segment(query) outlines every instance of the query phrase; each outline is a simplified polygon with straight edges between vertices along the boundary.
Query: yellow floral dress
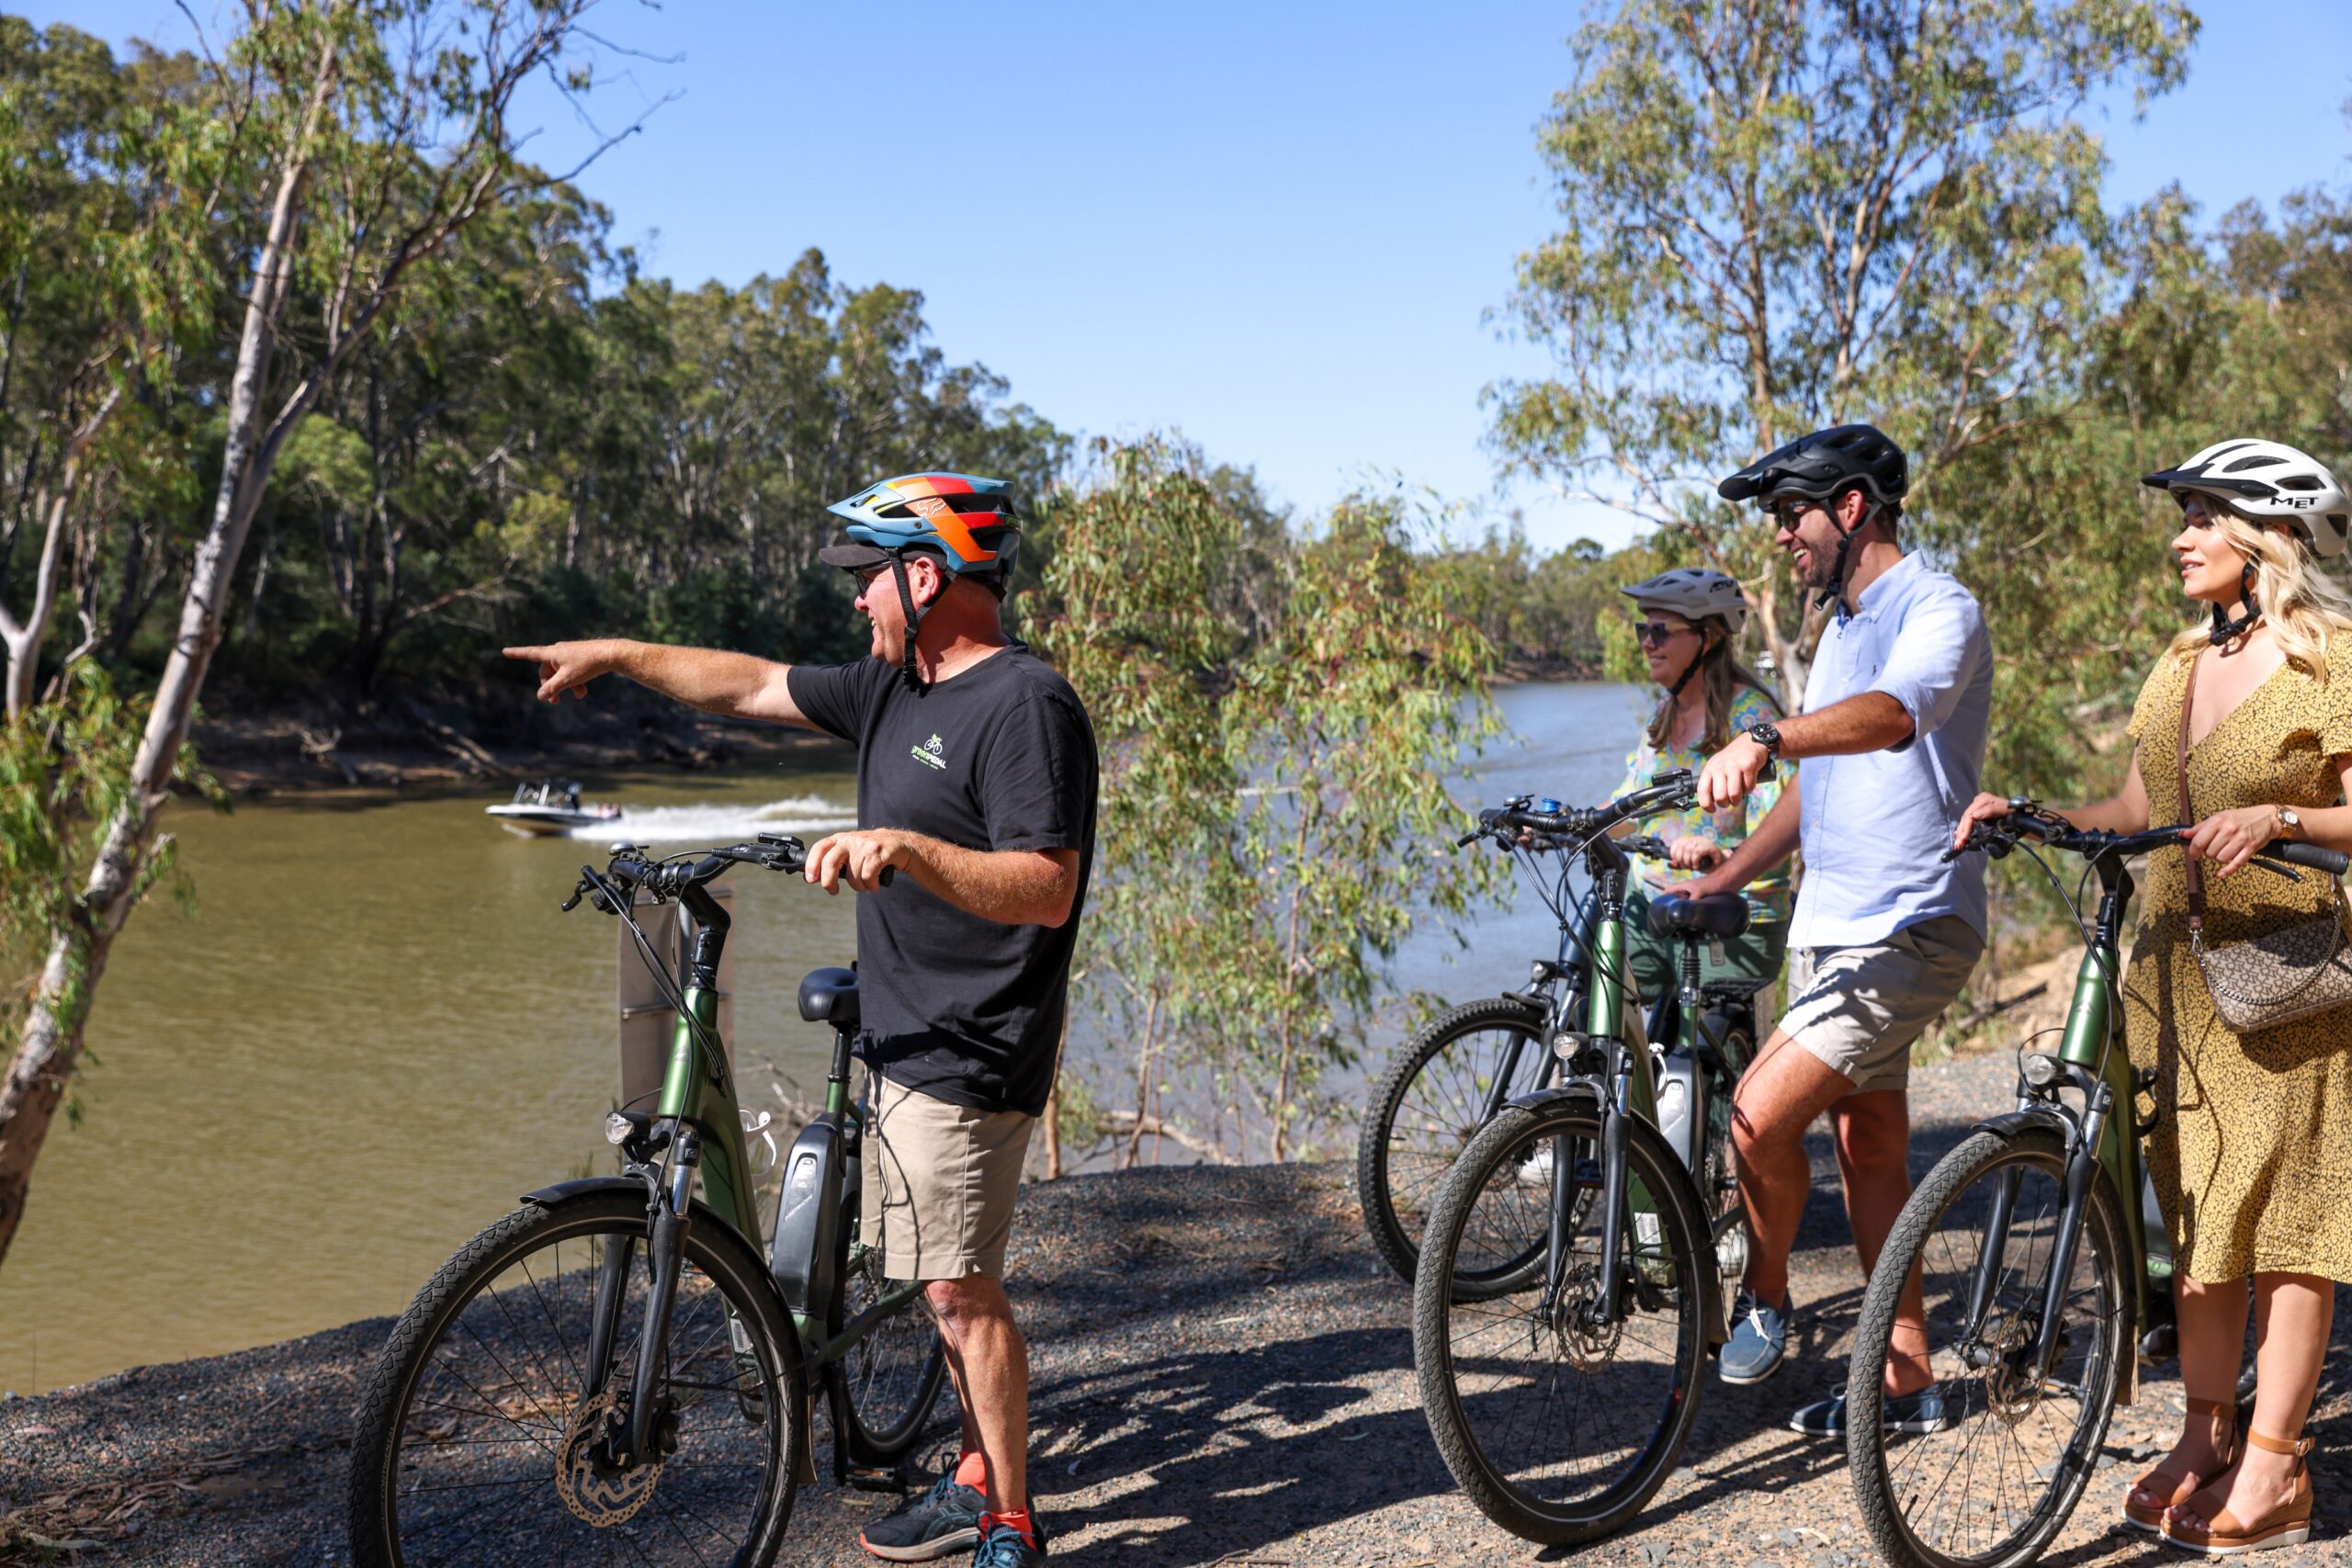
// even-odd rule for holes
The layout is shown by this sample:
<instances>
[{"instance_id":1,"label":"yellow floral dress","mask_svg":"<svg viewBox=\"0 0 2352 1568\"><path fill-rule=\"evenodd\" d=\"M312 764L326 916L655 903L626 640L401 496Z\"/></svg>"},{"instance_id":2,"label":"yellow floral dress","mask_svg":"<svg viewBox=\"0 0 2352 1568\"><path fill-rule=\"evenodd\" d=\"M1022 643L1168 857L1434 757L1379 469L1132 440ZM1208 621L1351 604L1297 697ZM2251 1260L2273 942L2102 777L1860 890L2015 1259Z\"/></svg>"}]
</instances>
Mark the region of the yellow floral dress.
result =
<instances>
[{"instance_id":1,"label":"yellow floral dress","mask_svg":"<svg viewBox=\"0 0 2352 1568\"><path fill-rule=\"evenodd\" d=\"M2149 1139L2149 1169L2172 1236L2177 1268L2200 1281L2227 1281L2258 1271L2289 1271L2352 1280L2352 1007L2240 1037L2220 1021L2189 944L2184 854L2172 849L2149 855L2143 873L2142 918L2124 981L2127 1037L2135 1067L2155 1069L2160 1123ZM2344 799L2335 759L2352 753L2352 649L2346 650L2329 682L2286 663L2217 723L2188 758L2192 820L2255 804L2324 809ZM2249 868L2225 877L2205 876L2208 944L2233 942L2321 912L2331 896L2325 878L2305 871L2298 883ZM2189 662L2167 655L2143 687L2130 728L2154 824L2173 821L2178 803L2177 729Z\"/></svg>"}]
</instances>

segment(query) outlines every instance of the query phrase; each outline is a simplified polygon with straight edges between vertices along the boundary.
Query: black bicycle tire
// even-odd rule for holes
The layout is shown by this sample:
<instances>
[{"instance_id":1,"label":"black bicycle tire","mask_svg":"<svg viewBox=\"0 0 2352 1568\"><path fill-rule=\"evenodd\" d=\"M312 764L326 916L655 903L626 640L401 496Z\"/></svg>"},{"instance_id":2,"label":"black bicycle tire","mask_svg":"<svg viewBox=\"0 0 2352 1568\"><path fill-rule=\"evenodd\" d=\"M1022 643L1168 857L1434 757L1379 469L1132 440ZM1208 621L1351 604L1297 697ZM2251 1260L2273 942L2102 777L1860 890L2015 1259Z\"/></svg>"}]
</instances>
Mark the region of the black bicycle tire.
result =
<instances>
[{"instance_id":1,"label":"black bicycle tire","mask_svg":"<svg viewBox=\"0 0 2352 1568\"><path fill-rule=\"evenodd\" d=\"M1442 1285L1443 1272L1424 1269L1414 1283L1414 1355L1423 1409L1441 1456L1464 1494L1489 1519L1521 1539L1544 1545L1583 1544L1606 1537L1632 1519L1664 1483L1680 1457L1700 1404L1706 1352L1701 1273L1702 1249L1712 1246L1692 1206L1686 1172L1660 1136L1645 1123L1632 1120L1626 1127L1630 1173L1664 1201L1660 1216L1679 1264L1678 1286L1686 1303L1677 1363L1683 1385L1641 1464L1589 1508L1552 1508L1526 1497L1488 1462L1470 1427L1454 1375L1448 1325L1452 1309L1462 1303ZM1491 1170L1530 1141L1564 1134L1600 1141L1600 1113L1589 1101L1565 1099L1542 1108L1510 1108L1480 1132L1453 1168L1432 1207L1430 1228L1436 1258L1443 1258L1456 1243Z\"/></svg>"},{"instance_id":2,"label":"black bicycle tire","mask_svg":"<svg viewBox=\"0 0 2352 1568\"><path fill-rule=\"evenodd\" d=\"M629 1230L641 1236L647 1228L642 1191L608 1190L582 1194L548 1205L525 1205L482 1230L438 1269L393 1326L359 1397L349 1474L348 1542L356 1568L403 1568L393 1508L395 1438L416 1382L441 1335L483 1288L524 1255L554 1241ZM768 1425L781 1444L771 1467L772 1489L733 1562L735 1568L769 1568L780 1551L796 1497L800 1454L791 1445L805 1444L809 1425L797 1338L766 1277L765 1266L735 1235L714 1224L692 1225L685 1241L687 1261L709 1275L773 1354L774 1371L765 1391L784 1400L786 1420Z\"/></svg>"},{"instance_id":3,"label":"black bicycle tire","mask_svg":"<svg viewBox=\"0 0 2352 1568\"><path fill-rule=\"evenodd\" d=\"M868 1423L852 1391L848 1356L836 1360L825 1369L830 1408L839 1435L853 1463L876 1467L898 1464L922 1443L945 1380L946 1365L944 1339L937 1323L920 1300L910 1303L902 1312L921 1314L928 1325L929 1347L916 1393L892 1424L877 1427ZM854 1201L840 1226L842 1235L854 1235L857 1216ZM840 1287L844 1299L850 1284L845 1263Z\"/></svg>"},{"instance_id":4,"label":"black bicycle tire","mask_svg":"<svg viewBox=\"0 0 2352 1568\"><path fill-rule=\"evenodd\" d=\"M2079 1427L2064 1452L2074 1459L2059 1467L2030 1527L1984 1555L1958 1557L1924 1546L1904 1528L1902 1511L1886 1462L1886 1445L1881 1429L1883 1368L1903 1285L1951 1201L1998 1165L2018 1157L2044 1162L2063 1190L2065 1153L2058 1133L2038 1126L2015 1133L1977 1132L1944 1156L1917 1187L1889 1235L1860 1308L1849 1371L1849 1461L1859 1510L1884 1561L1910 1568L2021 1568L2036 1560L2068 1523L2093 1472L2114 1406L2115 1382L2124 1356L2137 1353L2130 1326L2132 1296L2120 1265L2125 1253L2119 1207L2104 1170L2097 1171L2084 1224L2105 1233L2092 1255L2105 1261L2106 1282L2118 1302L2103 1360L2105 1388L2088 1404L2095 1413L2087 1435Z\"/></svg>"},{"instance_id":5,"label":"black bicycle tire","mask_svg":"<svg viewBox=\"0 0 2352 1568\"><path fill-rule=\"evenodd\" d=\"M1397 1215L1389 1179L1389 1140L1395 1120L1413 1082L1443 1048L1463 1034L1497 1029L1522 1029L1531 1043L1540 1052L1545 1015L1541 1008L1522 998L1494 997L1460 1004L1432 1019L1400 1047L1369 1098L1368 1111L1360 1133L1357 1157L1357 1188L1366 1232L1385 1262L1409 1285L1418 1269L1419 1246Z\"/></svg>"}]
</instances>

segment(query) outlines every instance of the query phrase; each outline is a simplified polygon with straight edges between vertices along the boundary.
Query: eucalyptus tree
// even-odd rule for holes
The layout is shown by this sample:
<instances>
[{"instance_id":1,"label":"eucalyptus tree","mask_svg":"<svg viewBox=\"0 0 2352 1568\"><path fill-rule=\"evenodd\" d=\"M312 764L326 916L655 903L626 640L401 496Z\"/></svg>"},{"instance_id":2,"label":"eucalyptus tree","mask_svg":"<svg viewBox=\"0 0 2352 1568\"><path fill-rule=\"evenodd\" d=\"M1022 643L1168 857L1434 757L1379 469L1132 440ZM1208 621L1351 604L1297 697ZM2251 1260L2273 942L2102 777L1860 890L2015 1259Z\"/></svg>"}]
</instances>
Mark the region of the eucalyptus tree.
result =
<instances>
[{"instance_id":1,"label":"eucalyptus tree","mask_svg":"<svg viewBox=\"0 0 2352 1568\"><path fill-rule=\"evenodd\" d=\"M1539 142L1556 191L1561 229L1521 259L1511 320L1555 355L1555 375L1494 389L1495 439L1505 462L1686 537L1690 553L1741 578L1759 604L1764 637L1796 696L1812 636L1765 524L1731 515L1712 498L1713 479L1804 430L1860 418L1879 423L1915 454L1915 493L1923 511L1942 502L1939 471L1956 457L2002 444L2064 391L2102 306L2115 230L2098 197L2104 154L2076 114L2094 95L2157 94L2180 81L2197 20L2175 0L1625 0L1573 35L1574 76L1542 125Z\"/></svg>"},{"instance_id":2,"label":"eucalyptus tree","mask_svg":"<svg viewBox=\"0 0 2352 1568\"><path fill-rule=\"evenodd\" d=\"M120 64L103 42L62 24L39 31L20 17L0 16L0 637L7 661L0 713L14 720L32 704L42 648L67 582L71 525L96 473L136 484L144 457L160 446L154 404L167 393L175 340L208 321L213 277L203 240L221 192L223 127L188 119L180 98L189 79L187 60L153 56ZM98 634L91 605L83 605L83 640L65 661L87 651Z\"/></svg>"},{"instance_id":3,"label":"eucalyptus tree","mask_svg":"<svg viewBox=\"0 0 2352 1568\"><path fill-rule=\"evenodd\" d=\"M225 156L249 184L259 218L237 248L250 262L236 354L225 395L222 456L209 523L194 557L175 634L126 780L108 795L110 812L78 895L58 908L13 1061L0 1090L0 1258L21 1221L34 1164L74 1066L92 998L115 938L156 868L157 817L181 758L197 696L227 624L230 589L250 526L287 444L347 361L369 340L413 278L438 263L451 239L486 210L547 183L517 164L509 110L519 85L547 68L571 92L585 89L591 74L564 57L578 46L586 0L311 0L309 4L248 0L243 27L210 73L202 98L177 114L168 133L188 145L227 135ZM280 333L307 319L311 350L288 366L278 355Z\"/></svg>"},{"instance_id":4,"label":"eucalyptus tree","mask_svg":"<svg viewBox=\"0 0 2352 1568\"><path fill-rule=\"evenodd\" d=\"M1386 503L1352 500L1310 527L1266 538L1179 449L1154 441L1112 453L1096 485L1057 512L1044 610L1030 628L1087 702L1102 749L1100 863L1080 961L1082 978L1130 1043L1136 1109L1124 1124L1132 1139L1152 1120L1162 1075L1183 1069L1242 1149L1255 1129L1269 1158L1287 1157L1322 1111L1321 1075L1355 1055L1354 1040L1394 989L1385 964L1418 923L1457 921L1494 883L1488 859L1433 853L1460 829L1446 777L1499 728L1482 684L1494 667L1492 644L1449 609L1442 582L1421 570L1408 521ZM1254 627L1230 612L1245 591L1267 611Z\"/></svg>"}]
</instances>

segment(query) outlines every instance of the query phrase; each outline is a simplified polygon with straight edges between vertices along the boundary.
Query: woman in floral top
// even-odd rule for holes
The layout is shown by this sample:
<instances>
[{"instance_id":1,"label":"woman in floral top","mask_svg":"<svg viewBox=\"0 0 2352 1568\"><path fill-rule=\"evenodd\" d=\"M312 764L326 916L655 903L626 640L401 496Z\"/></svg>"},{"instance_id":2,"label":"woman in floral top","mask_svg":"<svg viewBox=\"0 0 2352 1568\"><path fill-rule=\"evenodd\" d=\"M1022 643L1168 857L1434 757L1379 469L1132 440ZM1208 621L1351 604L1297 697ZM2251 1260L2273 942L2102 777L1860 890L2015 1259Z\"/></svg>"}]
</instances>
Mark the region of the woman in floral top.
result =
<instances>
[{"instance_id":1,"label":"woman in floral top","mask_svg":"<svg viewBox=\"0 0 2352 1568\"><path fill-rule=\"evenodd\" d=\"M1751 724L1781 717L1781 708L1761 679L1736 660L1735 647L1749 609L1735 581L1720 572L1679 568L1620 591L1634 600L1639 615L1635 627L1651 677L1666 692L1640 743L1630 752L1621 794L1647 785L1656 773L1679 768L1698 772L1706 758ZM1781 784L1776 781L1758 785L1739 806L1710 814L1692 807L1648 819L1642 829L1670 843L1673 869L1649 863L1628 897L1632 973L1644 998L1655 998L1678 985L1674 943L1649 933L1645 918L1649 897L1658 888L1713 868L1760 822L1778 799ZM1751 921L1747 933L1702 949L1702 981L1777 978L1785 951L1791 896L1784 869L1747 886Z\"/></svg>"}]
</instances>

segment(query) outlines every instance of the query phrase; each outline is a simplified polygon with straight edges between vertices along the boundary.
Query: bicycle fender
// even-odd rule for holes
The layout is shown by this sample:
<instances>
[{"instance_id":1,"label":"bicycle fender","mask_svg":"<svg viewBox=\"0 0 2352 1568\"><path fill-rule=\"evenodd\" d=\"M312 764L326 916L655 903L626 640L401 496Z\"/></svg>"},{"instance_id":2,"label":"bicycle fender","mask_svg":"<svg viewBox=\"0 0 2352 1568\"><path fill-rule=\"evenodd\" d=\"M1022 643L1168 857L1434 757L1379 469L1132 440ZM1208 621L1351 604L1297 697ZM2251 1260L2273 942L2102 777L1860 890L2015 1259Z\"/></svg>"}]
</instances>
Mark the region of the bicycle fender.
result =
<instances>
[{"instance_id":1,"label":"bicycle fender","mask_svg":"<svg viewBox=\"0 0 2352 1568\"><path fill-rule=\"evenodd\" d=\"M553 1208L575 1199L609 1192L626 1192L633 1197L643 1198L648 1191L644 1179L628 1175L609 1174L569 1180L525 1193L520 1201L540 1208ZM698 1198L692 1200L688 1217L693 1224L741 1235L738 1230ZM750 1247L752 1257L759 1257L759 1248Z\"/></svg>"},{"instance_id":2,"label":"bicycle fender","mask_svg":"<svg viewBox=\"0 0 2352 1568\"><path fill-rule=\"evenodd\" d=\"M2055 1111L2040 1107L2031 1107L1981 1120L1973 1125L1971 1131L1991 1133L2005 1138L2013 1138L2028 1131L2043 1130L2054 1134L2064 1145L2072 1136L2072 1125Z\"/></svg>"},{"instance_id":3,"label":"bicycle fender","mask_svg":"<svg viewBox=\"0 0 2352 1568\"><path fill-rule=\"evenodd\" d=\"M618 1174L608 1174L571 1179L529 1191L522 1195L521 1201L537 1207L548 1208L578 1197L606 1191L627 1190L641 1195L648 1191L647 1183L640 1178Z\"/></svg>"},{"instance_id":4,"label":"bicycle fender","mask_svg":"<svg viewBox=\"0 0 2352 1568\"><path fill-rule=\"evenodd\" d=\"M1507 1103L1511 1109L1542 1110L1564 1101L1579 1100L1598 1110L1603 1103L1599 1087L1587 1082L1572 1081L1544 1088L1513 1099Z\"/></svg>"}]
</instances>

